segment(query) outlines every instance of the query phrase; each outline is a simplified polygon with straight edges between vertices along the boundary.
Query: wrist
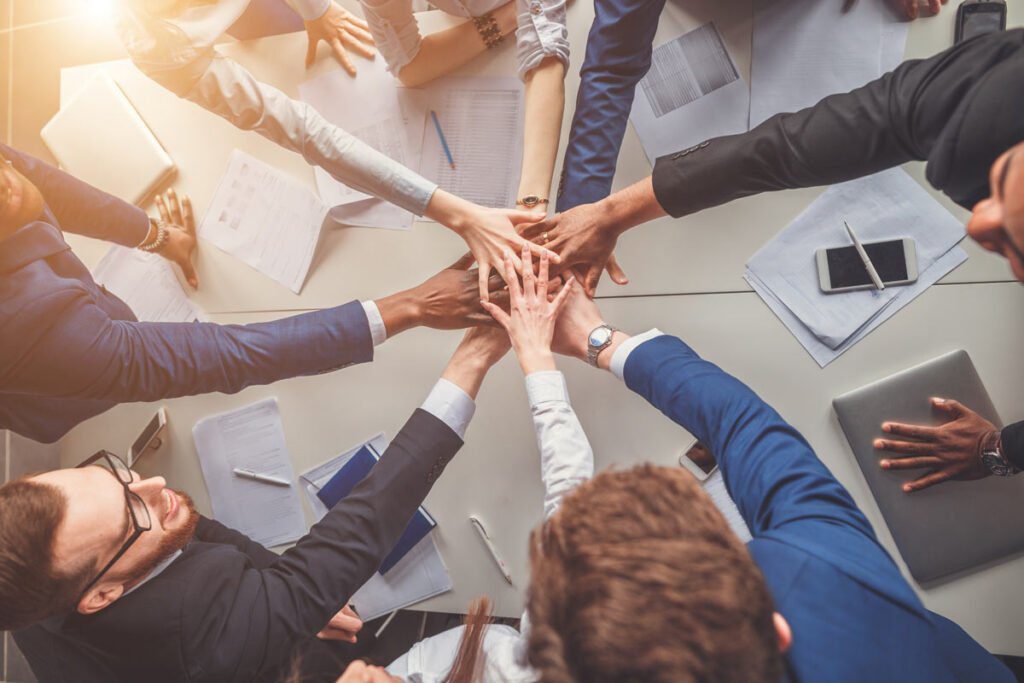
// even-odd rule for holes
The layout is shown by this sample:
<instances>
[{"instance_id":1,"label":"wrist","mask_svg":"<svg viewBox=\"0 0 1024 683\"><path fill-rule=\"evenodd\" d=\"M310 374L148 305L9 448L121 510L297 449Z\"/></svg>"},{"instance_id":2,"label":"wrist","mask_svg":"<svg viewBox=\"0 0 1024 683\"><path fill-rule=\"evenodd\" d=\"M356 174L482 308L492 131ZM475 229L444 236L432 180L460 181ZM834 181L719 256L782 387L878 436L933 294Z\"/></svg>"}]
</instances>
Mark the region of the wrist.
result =
<instances>
[{"instance_id":1,"label":"wrist","mask_svg":"<svg viewBox=\"0 0 1024 683\"><path fill-rule=\"evenodd\" d=\"M493 362L475 353L463 353L461 347L453 356L440 377L459 387L471 398L475 400L483 381Z\"/></svg>"},{"instance_id":2,"label":"wrist","mask_svg":"<svg viewBox=\"0 0 1024 683\"><path fill-rule=\"evenodd\" d=\"M423 324L425 315L419 298L415 294L415 290L405 290L375 301L381 316L388 339L404 331Z\"/></svg>"},{"instance_id":3,"label":"wrist","mask_svg":"<svg viewBox=\"0 0 1024 683\"><path fill-rule=\"evenodd\" d=\"M600 200L596 205L603 219L604 228L617 236L631 228L666 214L654 195L652 178L648 177L631 186Z\"/></svg>"},{"instance_id":4,"label":"wrist","mask_svg":"<svg viewBox=\"0 0 1024 683\"><path fill-rule=\"evenodd\" d=\"M425 217L435 221L447 227L460 236L467 232L473 224L472 215L475 205L439 188L433 193L424 213Z\"/></svg>"},{"instance_id":5,"label":"wrist","mask_svg":"<svg viewBox=\"0 0 1024 683\"><path fill-rule=\"evenodd\" d=\"M630 335L624 333L617 329L613 334L611 344L600 352L597 357L597 364L600 369L609 370L612 359L616 351L623 342L630 338Z\"/></svg>"},{"instance_id":6,"label":"wrist","mask_svg":"<svg viewBox=\"0 0 1024 683\"><path fill-rule=\"evenodd\" d=\"M538 372L549 371L557 369L553 354L550 350L523 350L517 349L517 357L524 375L528 375Z\"/></svg>"},{"instance_id":7,"label":"wrist","mask_svg":"<svg viewBox=\"0 0 1024 683\"><path fill-rule=\"evenodd\" d=\"M516 13L516 2L512 0L492 11L492 15L502 35L508 35L516 29L518 24Z\"/></svg>"}]
</instances>

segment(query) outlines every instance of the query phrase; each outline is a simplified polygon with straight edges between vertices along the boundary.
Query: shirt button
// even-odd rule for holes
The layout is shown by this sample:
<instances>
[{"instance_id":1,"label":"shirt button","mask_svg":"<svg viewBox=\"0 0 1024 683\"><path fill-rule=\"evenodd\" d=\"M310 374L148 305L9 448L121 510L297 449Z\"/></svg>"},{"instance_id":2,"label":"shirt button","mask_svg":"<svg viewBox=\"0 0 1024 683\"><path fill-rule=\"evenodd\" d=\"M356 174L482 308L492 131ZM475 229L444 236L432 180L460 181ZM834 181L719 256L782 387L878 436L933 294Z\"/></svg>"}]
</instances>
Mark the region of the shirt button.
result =
<instances>
[{"instance_id":1,"label":"shirt button","mask_svg":"<svg viewBox=\"0 0 1024 683\"><path fill-rule=\"evenodd\" d=\"M532 14L537 15L541 14L542 8L539 3L533 3L530 10Z\"/></svg>"}]
</instances>

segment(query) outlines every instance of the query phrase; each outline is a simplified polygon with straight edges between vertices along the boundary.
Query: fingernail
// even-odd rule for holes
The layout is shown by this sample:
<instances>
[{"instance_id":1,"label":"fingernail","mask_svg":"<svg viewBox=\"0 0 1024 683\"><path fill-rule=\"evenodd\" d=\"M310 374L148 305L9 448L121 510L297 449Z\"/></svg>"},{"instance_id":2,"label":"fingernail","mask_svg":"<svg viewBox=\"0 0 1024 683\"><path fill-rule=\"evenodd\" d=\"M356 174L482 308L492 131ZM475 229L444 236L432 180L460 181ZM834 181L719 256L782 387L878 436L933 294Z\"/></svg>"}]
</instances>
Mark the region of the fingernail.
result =
<instances>
[{"instance_id":1,"label":"fingernail","mask_svg":"<svg viewBox=\"0 0 1024 683\"><path fill-rule=\"evenodd\" d=\"M890 466L890 462L887 460L883 460L880 464L883 469L888 469Z\"/></svg>"},{"instance_id":2,"label":"fingernail","mask_svg":"<svg viewBox=\"0 0 1024 683\"><path fill-rule=\"evenodd\" d=\"M892 431L891 426L891 424L887 423L883 423L882 427L883 431L890 432Z\"/></svg>"},{"instance_id":3,"label":"fingernail","mask_svg":"<svg viewBox=\"0 0 1024 683\"><path fill-rule=\"evenodd\" d=\"M941 404L945 403L945 399L936 397L932 399L934 404Z\"/></svg>"},{"instance_id":4,"label":"fingernail","mask_svg":"<svg viewBox=\"0 0 1024 683\"><path fill-rule=\"evenodd\" d=\"M874 440L873 444L875 448L880 448L884 447L884 441L880 439L875 439L877 440Z\"/></svg>"},{"instance_id":5,"label":"fingernail","mask_svg":"<svg viewBox=\"0 0 1024 683\"><path fill-rule=\"evenodd\" d=\"M908 484L909 485L904 485L902 488L904 492L910 492L912 491L912 487Z\"/></svg>"}]
</instances>

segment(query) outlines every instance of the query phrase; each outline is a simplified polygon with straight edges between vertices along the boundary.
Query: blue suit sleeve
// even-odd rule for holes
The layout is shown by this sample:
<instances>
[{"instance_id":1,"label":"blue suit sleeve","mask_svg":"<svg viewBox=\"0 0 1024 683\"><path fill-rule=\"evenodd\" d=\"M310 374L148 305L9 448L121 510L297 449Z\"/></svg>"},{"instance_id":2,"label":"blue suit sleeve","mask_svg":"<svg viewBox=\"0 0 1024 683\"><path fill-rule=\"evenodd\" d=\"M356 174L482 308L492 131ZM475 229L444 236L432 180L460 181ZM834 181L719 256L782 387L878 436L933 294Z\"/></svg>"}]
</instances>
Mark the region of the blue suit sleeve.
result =
<instances>
[{"instance_id":1,"label":"blue suit sleeve","mask_svg":"<svg viewBox=\"0 0 1024 683\"><path fill-rule=\"evenodd\" d=\"M34 184L39 190L63 231L74 233L134 248L144 240L149 230L149 222L147 214L139 208L89 185L43 161L0 144L0 153L12 162L14 168Z\"/></svg>"},{"instance_id":2,"label":"blue suit sleeve","mask_svg":"<svg viewBox=\"0 0 1024 683\"><path fill-rule=\"evenodd\" d=\"M875 537L870 525L847 492L820 461L802 435L743 383L700 357L677 337L661 336L642 344L629 355L625 367L625 379L628 386L707 445L716 457L728 490L755 538L769 532L808 522L819 528L821 522L850 528L874 541Z\"/></svg>"},{"instance_id":3,"label":"blue suit sleeve","mask_svg":"<svg viewBox=\"0 0 1024 683\"><path fill-rule=\"evenodd\" d=\"M588 39L574 116L564 160L557 204L557 211L565 211L582 204L598 201L610 193L619 152L637 84L647 72L651 64L652 44L665 0L594 0L595 17Z\"/></svg>"},{"instance_id":4,"label":"blue suit sleeve","mask_svg":"<svg viewBox=\"0 0 1024 683\"><path fill-rule=\"evenodd\" d=\"M364 309L358 301L341 306L262 323L243 325L221 325L210 323L145 323L112 319L84 293L65 290L33 305L36 315L26 312L13 317L12 333L34 342L18 346L29 350L9 364L1 379L8 392L39 396L102 399L120 402L149 401L212 392L235 393L250 385L268 384L286 378L320 373L373 359L373 346Z\"/></svg>"}]
</instances>

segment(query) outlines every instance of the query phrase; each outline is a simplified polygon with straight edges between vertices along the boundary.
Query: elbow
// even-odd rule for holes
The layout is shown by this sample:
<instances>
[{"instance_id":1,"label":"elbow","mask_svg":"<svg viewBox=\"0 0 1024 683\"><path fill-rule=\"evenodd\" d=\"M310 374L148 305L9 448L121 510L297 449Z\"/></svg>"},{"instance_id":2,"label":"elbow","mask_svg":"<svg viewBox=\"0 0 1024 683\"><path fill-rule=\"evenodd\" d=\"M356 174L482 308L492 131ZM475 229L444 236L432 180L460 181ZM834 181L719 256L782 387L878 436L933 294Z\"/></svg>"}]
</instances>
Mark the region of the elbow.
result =
<instances>
[{"instance_id":1,"label":"elbow","mask_svg":"<svg viewBox=\"0 0 1024 683\"><path fill-rule=\"evenodd\" d=\"M398 73L397 77L403 86L413 88L420 87L429 81L421 74L416 73L415 70L407 66Z\"/></svg>"}]
</instances>

